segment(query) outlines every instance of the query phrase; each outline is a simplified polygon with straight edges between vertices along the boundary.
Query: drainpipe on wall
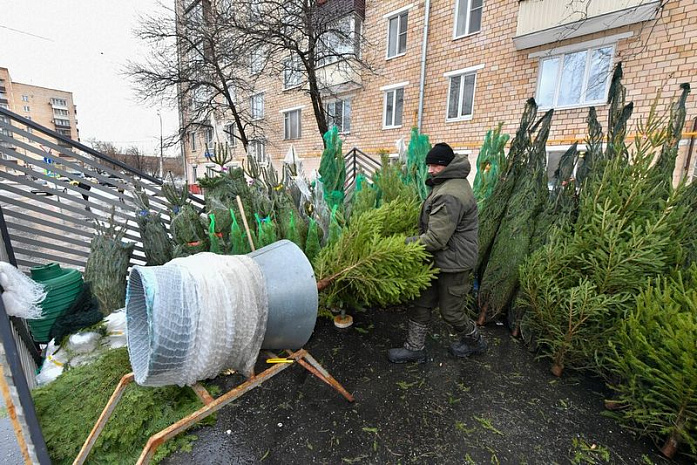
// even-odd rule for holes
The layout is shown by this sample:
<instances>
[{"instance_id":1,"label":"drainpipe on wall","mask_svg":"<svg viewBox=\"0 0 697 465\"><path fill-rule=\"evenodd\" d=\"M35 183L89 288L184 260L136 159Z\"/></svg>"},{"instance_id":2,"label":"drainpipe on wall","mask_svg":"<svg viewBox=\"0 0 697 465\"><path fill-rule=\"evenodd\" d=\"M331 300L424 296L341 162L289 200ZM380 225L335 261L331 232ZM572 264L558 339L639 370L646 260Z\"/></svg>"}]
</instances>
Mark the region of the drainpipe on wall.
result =
<instances>
[{"instance_id":1,"label":"drainpipe on wall","mask_svg":"<svg viewBox=\"0 0 697 465\"><path fill-rule=\"evenodd\" d=\"M430 12L430 0L426 0L425 5L425 14L423 36L422 47L421 66L420 75L419 94L418 117L417 127L420 134L421 133L423 114L425 81L427 48Z\"/></svg>"}]
</instances>

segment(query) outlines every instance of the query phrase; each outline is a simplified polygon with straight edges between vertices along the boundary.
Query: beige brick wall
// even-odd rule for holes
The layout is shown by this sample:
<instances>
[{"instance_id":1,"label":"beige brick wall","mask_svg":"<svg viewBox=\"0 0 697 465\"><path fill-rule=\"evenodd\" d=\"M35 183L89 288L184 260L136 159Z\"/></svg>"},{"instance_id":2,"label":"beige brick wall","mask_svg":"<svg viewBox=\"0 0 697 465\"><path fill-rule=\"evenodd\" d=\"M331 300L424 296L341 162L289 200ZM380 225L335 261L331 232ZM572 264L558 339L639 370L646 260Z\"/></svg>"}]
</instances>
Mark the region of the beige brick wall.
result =
<instances>
[{"instance_id":1,"label":"beige brick wall","mask_svg":"<svg viewBox=\"0 0 697 465\"><path fill-rule=\"evenodd\" d=\"M691 82L693 90L697 85L694 80L697 75L697 0L674 0L667 3L657 19L524 50L516 50L513 43L516 29L518 0L484 0L481 32L453 40L455 0L431 0L422 131L428 135L432 143L446 141L456 149L471 150L470 160L474 161L486 131L502 121L506 133L514 135L526 99L535 96L540 58L529 56L537 52L548 52L553 55L555 48L584 43L607 36L632 35L617 40L613 62L622 61L628 101L634 101L634 116L630 123L630 133L636 133L638 122L647 115L659 89L664 89L657 104L660 111L665 111L678 92L680 83ZM344 136L344 152L355 146L375 155L380 149L395 152L395 142L402 137L408 141L411 126L415 124L419 99L420 68L426 0L366 0L365 32L368 44L364 48L364 56L376 73L363 76L363 87L352 95L352 132ZM303 105L303 138L293 143L302 155L313 158L321 154L321 139L316 127L309 98L290 91L282 91L278 85L264 83L266 91L266 127L269 153L275 158L283 158L290 143L282 140L283 122L280 109ZM449 80L443 73L481 65L477 73L473 114L471 120L446 122L446 108ZM588 106L555 110L549 145L565 145L585 137ZM387 14L410 5L406 55L386 59ZM380 88L405 81L403 124L401 128L383 129L384 92ZM697 98L693 95L688 101L686 132L691 128L692 121L697 115ZM608 106L604 104L596 106L602 124L606 123ZM684 143L678 162L680 167L688 150Z\"/></svg>"}]
</instances>

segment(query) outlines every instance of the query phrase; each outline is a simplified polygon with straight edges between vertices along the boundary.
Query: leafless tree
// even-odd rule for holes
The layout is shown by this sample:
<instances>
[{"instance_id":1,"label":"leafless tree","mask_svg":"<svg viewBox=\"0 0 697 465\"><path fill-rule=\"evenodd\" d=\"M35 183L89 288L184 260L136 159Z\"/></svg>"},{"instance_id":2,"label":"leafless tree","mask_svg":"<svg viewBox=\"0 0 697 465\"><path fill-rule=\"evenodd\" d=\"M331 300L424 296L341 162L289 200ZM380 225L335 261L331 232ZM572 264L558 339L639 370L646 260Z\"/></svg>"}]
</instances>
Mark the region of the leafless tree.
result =
<instances>
[{"instance_id":1,"label":"leafless tree","mask_svg":"<svg viewBox=\"0 0 697 465\"><path fill-rule=\"evenodd\" d=\"M210 0L196 0L189 2L176 1L177 10L162 6L158 13L141 19L140 27L135 34L149 45L150 53L145 62L129 62L126 74L132 78L140 94L146 102L157 102L179 107L183 115L179 136L177 142L185 137L188 133L210 125L213 119L220 121L231 117L237 130L228 135L241 141L246 150L248 143L248 133L256 128L256 123L242 105L238 105L239 98L255 86L253 78L241 72L248 65L247 58L251 40L238 32L229 16L235 13L230 9L213 7Z\"/></svg>"},{"instance_id":2,"label":"leafless tree","mask_svg":"<svg viewBox=\"0 0 697 465\"><path fill-rule=\"evenodd\" d=\"M324 103L325 99L350 88L360 85L360 76L374 70L361 54L361 48L368 44L363 34L362 20L364 16L365 2L352 0L225 0L228 9L236 8L239 13L230 16L236 29L251 40L253 50L264 52L264 67L267 72L283 76L285 87L293 86L297 91L306 93L310 98L318 130L321 136L328 131L328 115Z\"/></svg>"},{"instance_id":3,"label":"leafless tree","mask_svg":"<svg viewBox=\"0 0 697 465\"><path fill-rule=\"evenodd\" d=\"M263 134L263 128L253 114L252 105L242 105L253 93L257 79L263 76L283 76L285 86L309 95L318 131L322 136L329 128L324 99L359 84L357 76L371 68L361 56L361 47L365 42L362 32L363 3L359 1L332 0L194 0L187 2L177 0L176 11L163 7L164 13L142 19L137 35L150 46L151 53L145 63L129 63L127 74L135 81L141 95L147 100L158 100L178 105L183 114L183 123L179 135L179 141L190 131L209 125L212 117L218 120L232 118L235 130L227 135L241 141L246 151L251 135Z\"/></svg>"}]
</instances>

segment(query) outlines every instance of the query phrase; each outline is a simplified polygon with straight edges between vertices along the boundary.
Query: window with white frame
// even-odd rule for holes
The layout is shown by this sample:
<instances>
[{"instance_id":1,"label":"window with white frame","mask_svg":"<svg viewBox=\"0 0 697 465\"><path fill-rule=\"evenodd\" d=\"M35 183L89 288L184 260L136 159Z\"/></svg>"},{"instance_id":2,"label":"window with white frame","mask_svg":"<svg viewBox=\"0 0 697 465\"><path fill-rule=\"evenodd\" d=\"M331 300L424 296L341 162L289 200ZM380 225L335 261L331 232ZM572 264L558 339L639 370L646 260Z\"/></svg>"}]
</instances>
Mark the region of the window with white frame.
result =
<instances>
[{"instance_id":1,"label":"window with white frame","mask_svg":"<svg viewBox=\"0 0 697 465\"><path fill-rule=\"evenodd\" d=\"M53 106L67 107L67 100L59 98L51 98L50 101Z\"/></svg>"},{"instance_id":2,"label":"window with white frame","mask_svg":"<svg viewBox=\"0 0 697 465\"><path fill-rule=\"evenodd\" d=\"M189 131L189 142L191 151L197 151L197 135L195 131L191 131L190 133Z\"/></svg>"},{"instance_id":3,"label":"window with white frame","mask_svg":"<svg viewBox=\"0 0 697 465\"><path fill-rule=\"evenodd\" d=\"M29 102L29 96L27 95L22 95L21 97L23 102Z\"/></svg>"},{"instance_id":4,"label":"window with white frame","mask_svg":"<svg viewBox=\"0 0 697 465\"><path fill-rule=\"evenodd\" d=\"M483 0L456 0L455 9L454 37L457 38L476 33L481 30L483 4Z\"/></svg>"},{"instance_id":5,"label":"window with white frame","mask_svg":"<svg viewBox=\"0 0 697 465\"><path fill-rule=\"evenodd\" d=\"M68 110L64 109L54 108L53 111L54 116L68 116L69 114Z\"/></svg>"},{"instance_id":6,"label":"window with white frame","mask_svg":"<svg viewBox=\"0 0 697 465\"><path fill-rule=\"evenodd\" d=\"M206 148L209 150L213 150L214 144L214 130L212 126L207 126L204 130L204 136Z\"/></svg>"},{"instance_id":7,"label":"window with white frame","mask_svg":"<svg viewBox=\"0 0 697 465\"><path fill-rule=\"evenodd\" d=\"M23 105L23 110L26 112L30 112L30 106L26 105L24 107Z\"/></svg>"},{"instance_id":8,"label":"window with white frame","mask_svg":"<svg viewBox=\"0 0 697 465\"><path fill-rule=\"evenodd\" d=\"M449 86L447 108L446 120L453 121L470 119L473 114L474 99L476 84L476 78L477 70L482 68L482 65L474 67L445 73L445 76L449 78Z\"/></svg>"},{"instance_id":9,"label":"window with white frame","mask_svg":"<svg viewBox=\"0 0 697 465\"><path fill-rule=\"evenodd\" d=\"M296 55L293 55L292 57L285 60L283 64L283 79L284 89L287 89L295 87L301 84L303 77L300 58Z\"/></svg>"},{"instance_id":10,"label":"window with white frame","mask_svg":"<svg viewBox=\"0 0 697 465\"><path fill-rule=\"evenodd\" d=\"M402 126L402 119L404 95L404 89L403 85L402 86L384 89L384 107L383 128L397 128Z\"/></svg>"},{"instance_id":11,"label":"window with white frame","mask_svg":"<svg viewBox=\"0 0 697 465\"><path fill-rule=\"evenodd\" d=\"M237 145L236 128L236 124L234 123L229 123L224 126L224 131L226 136L226 140L230 146L234 147Z\"/></svg>"},{"instance_id":12,"label":"window with white frame","mask_svg":"<svg viewBox=\"0 0 697 465\"><path fill-rule=\"evenodd\" d=\"M558 180L558 171L560 167L562 158L566 154L570 147L571 146L566 145L564 146L549 146L546 148L547 158L547 167L548 189L553 190ZM578 159L584 157L586 150L586 144L579 144L576 148L576 158L568 161L573 164L571 171L571 178L575 178L578 166ZM568 179L562 179L561 182L568 181Z\"/></svg>"},{"instance_id":13,"label":"window with white frame","mask_svg":"<svg viewBox=\"0 0 697 465\"><path fill-rule=\"evenodd\" d=\"M395 57L406 53L408 20L408 10L406 11L402 11L388 18L387 58Z\"/></svg>"},{"instance_id":14,"label":"window with white frame","mask_svg":"<svg viewBox=\"0 0 697 465\"><path fill-rule=\"evenodd\" d=\"M254 139L249 141L248 148L248 155L254 158L256 162L263 163L267 162L265 147L265 143L263 139Z\"/></svg>"},{"instance_id":15,"label":"window with white frame","mask_svg":"<svg viewBox=\"0 0 697 465\"><path fill-rule=\"evenodd\" d=\"M540 107L560 107L586 105L602 103L606 100L610 78L612 61L614 53L614 45L609 45L566 53L541 59L536 96L536 101Z\"/></svg>"},{"instance_id":16,"label":"window with white frame","mask_svg":"<svg viewBox=\"0 0 697 465\"><path fill-rule=\"evenodd\" d=\"M253 120L258 120L264 117L264 93L259 93L251 96L250 99L250 115Z\"/></svg>"},{"instance_id":17,"label":"window with white frame","mask_svg":"<svg viewBox=\"0 0 697 465\"><path fill-rule=\"evenodd\" d=\"M259 74L263 70L264 62L264 52L261 48L257 48L250 53L250 74L254 75L255 74Z\"/></svg>"},{"instance_id":18,"label":"window with white frame","mask_svg":"<svg viewBox=\"0 0 697 465\"><path fill-rule=\"evenodd\" d=\"M351 129L351 99L341 99L327 103L326 107L327 123L329 127L336 126L338 129L339 133L349 133Z\"/></svg>"},{"instance_id":19,"label":"window with white frame","mask_svg":"<svg viewBox=\"0 0 697 465\"><path fill-rule=\"evenodd\" d=\"M54 118L55 125L58 126L69 127L70 125L70 121L66 119L60 119L56 118L55 120Z\"/></svg>"},{"instance_id":20,"label":"window with white frame","mask_svg":"<svg viewBox=\"0 0 697 465\"><path fill-rule=\"evenodd\" d=\"M283 111L284 117L284 140L300 139L301 135L301 109L292 109L290 110Z\"/></svg>"}]
</instances>

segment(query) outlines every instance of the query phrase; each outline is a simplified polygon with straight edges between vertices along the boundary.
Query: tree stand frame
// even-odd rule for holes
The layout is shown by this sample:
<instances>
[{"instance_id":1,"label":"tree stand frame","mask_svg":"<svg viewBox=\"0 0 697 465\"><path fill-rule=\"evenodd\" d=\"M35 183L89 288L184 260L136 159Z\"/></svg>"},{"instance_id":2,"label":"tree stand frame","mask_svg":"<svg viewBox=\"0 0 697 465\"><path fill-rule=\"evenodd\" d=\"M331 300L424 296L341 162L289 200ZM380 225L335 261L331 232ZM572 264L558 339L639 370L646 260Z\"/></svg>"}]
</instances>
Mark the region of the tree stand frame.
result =
<instances>
[{"instance_id":1,"label":"tree stand frame","mask_svg":"<svg viewBox=\"0 0 697 465\"><path fill-rule=\"evenodd\" d=\"M335 379L303 348L295 352L288 350L288 355L283 363L277 363L257 375L253 374L249 379L217 398L213 398L207 390L198 382L191 387L204 404L202 408L175 423L150 437L137 462L138 465L149 464L156 450L161 444L189 428L241 396L292 365L297 363L321 380L336 390L350 402L354 402L354 397ZM97 439L116 407L128 385L134 381L134 374L130 373L123 376L113 393L75 460L72 465L80 465L84 463Z\"/></svg>"}]
</instances>

